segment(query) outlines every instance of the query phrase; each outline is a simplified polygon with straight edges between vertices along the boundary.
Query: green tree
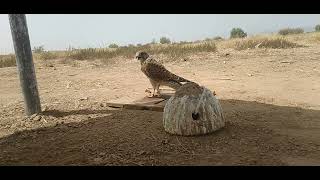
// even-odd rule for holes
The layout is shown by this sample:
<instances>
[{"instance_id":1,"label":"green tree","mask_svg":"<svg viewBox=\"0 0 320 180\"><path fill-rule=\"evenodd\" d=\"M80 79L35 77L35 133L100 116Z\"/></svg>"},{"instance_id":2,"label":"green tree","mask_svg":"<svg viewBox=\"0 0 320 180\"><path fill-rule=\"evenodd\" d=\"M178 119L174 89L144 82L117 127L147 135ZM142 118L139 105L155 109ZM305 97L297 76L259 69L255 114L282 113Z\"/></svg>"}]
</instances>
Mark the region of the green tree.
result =
<instances>
[{"instance_id":1,"label":"green tree","mask_svg":"<svg viewBox=\"0 0 320 180\"><path fill-rule=\"evenodd\" d=\"M109 48L118 48L119 46L117 44L113 43L109 45Z\"/></svg>"},{"instance_id":2,"label":"green tree","mask_svg":"<svg viewBox=\"0 0 320 180\"><path fill-rule=\"evenodd\" d=\"M231 38L242 38L247 37L247 33L246 33L240 28L234 28L231 30L230 37Z\"/></svg>"},{"instance_id":3,"label":"green tree","mask_svg":"<svg viewBox=\"0 0 320 180\"><path fill-rule=\"evenodd\" d=\"M171 43L170 39L165 37L161 37L160 39L160 43L163 44L170 44Z\"/></svg>"}]
</instances>

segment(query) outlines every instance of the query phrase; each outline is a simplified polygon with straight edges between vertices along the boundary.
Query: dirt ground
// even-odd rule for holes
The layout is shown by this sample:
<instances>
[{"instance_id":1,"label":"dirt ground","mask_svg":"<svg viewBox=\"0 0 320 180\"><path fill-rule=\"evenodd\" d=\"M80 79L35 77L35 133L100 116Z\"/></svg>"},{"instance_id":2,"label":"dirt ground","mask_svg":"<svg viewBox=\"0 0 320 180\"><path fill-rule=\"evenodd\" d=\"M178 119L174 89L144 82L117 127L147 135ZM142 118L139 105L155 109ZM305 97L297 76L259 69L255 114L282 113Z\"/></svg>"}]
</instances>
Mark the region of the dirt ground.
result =
<instances>
[{"instance_id":1,"label":"dirt ground","mask_svg":"<svg viewBox=\"0 0 320 180\"><path fill-rule=\"evenodd\" d=\"M261 49L238 51L228 49L214 53L195 54L183 60L164 63L167 68L177 74L214 90L219 98L227 120L226 127L209 135L193 137L186 137L169 135L163 130L161 112L113 109L106 107L106 101L117 99L137 99L144 96L144 90L151 85L140 71L139 63L131 59L115 59L108 63L102 63L98 60L92 61L77 61L67 64L65 60L36 61L36 71L41 102L44 110L43 114L30 118L24 116L23 101L16 68L0 68L0 165L320 165L320 44L307 47L291 49Z\"/></svg>"}]
</instances>

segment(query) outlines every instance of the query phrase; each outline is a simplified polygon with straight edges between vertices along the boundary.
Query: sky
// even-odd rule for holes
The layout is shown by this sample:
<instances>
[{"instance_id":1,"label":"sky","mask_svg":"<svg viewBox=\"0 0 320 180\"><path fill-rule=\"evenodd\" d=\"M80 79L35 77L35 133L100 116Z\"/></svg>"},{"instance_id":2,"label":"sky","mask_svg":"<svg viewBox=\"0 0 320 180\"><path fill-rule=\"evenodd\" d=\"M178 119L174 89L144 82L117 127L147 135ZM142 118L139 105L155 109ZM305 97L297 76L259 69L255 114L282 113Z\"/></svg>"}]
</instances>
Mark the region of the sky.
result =
<instances>
[{"instance_id":1,"label":"sky","mask_svg":"<svg viewBox=\"0 0 320 180\"><path fill-rule=\"evenodd\" d=\"M311 29L317 24L320 24L320 14L26 14L31 46L32 47L44 45L45 50L64 50L70 46L76 48L99 47L105 47L112 43L120 45L135 44L141 43L142 44L150 42L155 38L157 42L163 36L170 38L173 41L189 41L198 40L220 36L225 38L229 37L230 32L232 28L237 27L241 28L250 35L268 32L276 32L280 29L288 27L299 27ZM0 54L14 53L10 28L7 14L0 14Z\"/></svg>"}]
</instances>

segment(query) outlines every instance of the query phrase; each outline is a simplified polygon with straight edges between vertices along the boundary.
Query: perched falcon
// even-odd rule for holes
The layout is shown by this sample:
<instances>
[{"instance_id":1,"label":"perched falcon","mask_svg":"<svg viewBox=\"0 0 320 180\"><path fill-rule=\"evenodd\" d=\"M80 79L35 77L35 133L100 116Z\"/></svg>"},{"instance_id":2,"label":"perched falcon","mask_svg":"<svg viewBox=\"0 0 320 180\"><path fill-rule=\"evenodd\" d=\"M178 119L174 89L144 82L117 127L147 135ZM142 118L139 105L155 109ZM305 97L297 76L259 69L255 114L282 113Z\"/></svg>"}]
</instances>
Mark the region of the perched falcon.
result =
<instances>
[{"instance_id":1,"label":"perched falcon","mask_svg":"<svg viewBox=\"0 0 320 180\"><path fill-rule=\"evenodd\" d=\"M159 87L162 86L167 86L172 88L176 90L180 88L182 85L181 81L182 82L192 82L188 80L178 76L174 74L167 70L164 66L159 63L154 59L149 57L148 53L147 53L143 51L138 51L135 56L135 59L139 60L141 64L141 70L148 78L153 88L153 90L152 97L156 96L160 96Z\"/></svg>"}]
</instances>

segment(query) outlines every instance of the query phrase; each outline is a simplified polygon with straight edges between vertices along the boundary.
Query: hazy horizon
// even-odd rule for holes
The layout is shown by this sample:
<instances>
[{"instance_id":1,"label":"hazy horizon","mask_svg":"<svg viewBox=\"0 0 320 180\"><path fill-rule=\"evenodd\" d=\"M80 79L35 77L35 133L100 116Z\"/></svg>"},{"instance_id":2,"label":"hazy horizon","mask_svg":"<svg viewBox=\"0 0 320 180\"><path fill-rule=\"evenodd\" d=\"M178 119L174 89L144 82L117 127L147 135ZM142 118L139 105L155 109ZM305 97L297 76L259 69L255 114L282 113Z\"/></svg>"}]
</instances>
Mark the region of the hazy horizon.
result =
<instances>
[{"instance_id":1,"label":"hazy horizon","mask_svg":"<svg viewBox=\"0 0 320 180\"><path fill-rule=\"evenodd\" d=\"M70 15L58 14L27 14L27 21L30 39L32 47L37 46L44 45L45 50L64 50L70 46L77 48L98 47L107 47L110 43L115 43L119 45L136 44L140 43L142 44L150 42L154 39L158 42L160 37L164 36L169 38L173 41L191 41L220 36L228 38L232 28L237 27L241 28L250 35L255 34L272 32L276 32L280 29L290 27L294 28L299 27L312 30L318 24L320 24L320 14L291 14L287 15L283 14L222 14L203 15L191 14L178 15L164 14L139 14L141 15L133 14L74 14ZM7 14L0 14L0 54L4 54L13 53L13 47L12 40L8 18Z\"/></svg>"}]
</instances>

